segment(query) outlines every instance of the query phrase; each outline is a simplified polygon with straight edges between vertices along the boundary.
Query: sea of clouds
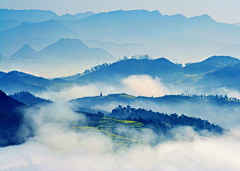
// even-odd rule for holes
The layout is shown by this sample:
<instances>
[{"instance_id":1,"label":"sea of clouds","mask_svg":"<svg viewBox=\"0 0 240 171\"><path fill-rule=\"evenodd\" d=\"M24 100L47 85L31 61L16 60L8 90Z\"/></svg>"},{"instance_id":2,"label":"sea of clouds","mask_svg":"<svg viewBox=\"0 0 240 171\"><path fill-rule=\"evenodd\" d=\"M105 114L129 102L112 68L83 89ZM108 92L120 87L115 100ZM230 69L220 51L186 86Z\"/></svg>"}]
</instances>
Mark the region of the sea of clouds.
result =
<instances>
[{"instance_id":1,"label":"sea of clouds","mask_svg":"<svg viewBox=\"0 0 240 171\"><path fill-rule=\"evenodd\" d=\"M153 131L145 129L139 132L135 130L122 127L115 129L119 133L146 143L136 144L126 148L121 148L115 149L113 140L99 131L78 131L72 127L80 126L87 122L86 117L82 114L73 112L71 104L65 102L75 98L87 96L92 96L99 95L101 91L105 94L118 93L125 93L134 95L149 96L162 96L166 94L179 93L178 90L173 90L172 87L167 87L162 84L160 79L144 75L141 76L131 76L124 79L118 87L112 87L102 83L91 84L83 86L75 86L69 89L65 89L58 92L50 91L41 94L41 97L45 97L55 101L55 103L36 108L29 108L24 111L25 117L28 122L34 131L34 136L26 139L25 144L0 148L0 170L12 171L57 170L85 170L102 170L106 171L119 170L134 171L143 170L160 171L162 170L177 171L200 170L211 171L215 170L222 171L233 171L240 170L240 127L236 125L231 127L221 136L211 134L207 132L202 137L190 127L178 128L174 129L171 133L175 139L170 141L156 142L157 136ZM20 133L28 135L28 128L23 126ZM150 145L152 141L156 144L154 146ZM159 108L155 107L158 111L165 108ZM152 104L147 107L154 107Z\"/></svg>"}]
</instances>

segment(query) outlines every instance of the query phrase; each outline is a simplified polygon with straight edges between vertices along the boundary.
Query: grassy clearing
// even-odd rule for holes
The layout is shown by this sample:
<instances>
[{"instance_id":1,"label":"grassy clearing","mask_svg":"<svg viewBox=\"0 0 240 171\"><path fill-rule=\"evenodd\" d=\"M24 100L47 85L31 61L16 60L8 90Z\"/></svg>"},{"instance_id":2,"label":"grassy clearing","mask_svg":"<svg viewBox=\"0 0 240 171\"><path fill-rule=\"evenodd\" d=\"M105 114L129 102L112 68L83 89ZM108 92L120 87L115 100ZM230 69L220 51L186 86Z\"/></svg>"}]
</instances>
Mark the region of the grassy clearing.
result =
<instances>
[{"instance_id":1,"label":"grassy clearing","mask_svg":"<svg viewBox=\"0 0 240 171\"><path fill-rule=\"evenodd\" d=\"M120 135L117 134L116 131L114 131L116 127L120 127L123 126L127 128L134 128L138 130L141 130L144 126L144 124L140 122L135 121L121 120L110 118L103 117L98 121L91 121L86 125L78 127L72 127L77 131L90 131L102 133L104 135L109 138L111 138L114 144L114 148L124 147L128 147L133 144L141 144L150 145L148 144L135 139L131 139L131 138Z\"/></svg>"},{"instance_id":2,"label":"grassy clearing","mask_svg":"<svg viewBox=\"0 0 240 171\"><path fill-rule=\"evenodd\" d=\"M135 96L127 95L122 95L124 94L120 95L121 97L133 99L135 98Z\"/></svg>"}]
</instances>

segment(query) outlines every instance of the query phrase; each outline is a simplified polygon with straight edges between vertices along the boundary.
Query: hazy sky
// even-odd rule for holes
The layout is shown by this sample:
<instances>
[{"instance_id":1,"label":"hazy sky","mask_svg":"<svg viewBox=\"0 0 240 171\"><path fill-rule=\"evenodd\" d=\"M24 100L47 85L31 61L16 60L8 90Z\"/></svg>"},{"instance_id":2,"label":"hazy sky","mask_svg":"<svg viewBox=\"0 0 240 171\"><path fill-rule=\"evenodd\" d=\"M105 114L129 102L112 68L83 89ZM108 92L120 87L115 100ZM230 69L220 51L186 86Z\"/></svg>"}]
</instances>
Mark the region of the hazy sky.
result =
<instances>
[{"instance_id":1,"label":"hazy sky","mask_svg":"<svg viewBox=\"0 0 240 171\"><path fill-rule=\"evenodd\" d=\"M204 14L208 14L215 20L220 22L231 23L235 23L240 22L240 0L0 0L0 8L17 9L38 9L51 10L60 15L68 13L73 14L91 11L96 13L100 12L104 12L118 10L122 9L122 10L145 9L150 11L155 10L159 10L159 12L165 15L182 14L186 16L186 17L190 17Z\"/></svg>"}]
</instances>

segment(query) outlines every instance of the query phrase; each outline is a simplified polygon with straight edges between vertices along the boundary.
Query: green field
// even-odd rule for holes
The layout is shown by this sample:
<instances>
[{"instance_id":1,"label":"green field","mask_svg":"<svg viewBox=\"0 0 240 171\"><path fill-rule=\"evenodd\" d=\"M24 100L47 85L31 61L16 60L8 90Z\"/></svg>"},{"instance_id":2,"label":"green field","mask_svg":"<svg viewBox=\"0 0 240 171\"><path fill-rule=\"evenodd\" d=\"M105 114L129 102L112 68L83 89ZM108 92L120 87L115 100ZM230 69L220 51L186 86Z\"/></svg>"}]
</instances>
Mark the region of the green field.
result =
<instances>
[{"instance_id":1,"label":"green field","mask_svg":"<svg viewBox=\"0 0 240 171\"><path fill-rule=\"evenodd\" d=\"M121 147L128 147L134 144L140 144L151 145L144 142L124 136L114 133L114 129L117 127L123 127L127 129L134 129L137 131L141 131L145 126L143 123L135 121L124 120L120 120L111 118L104 117L96 121L89 121L87 125L82 126L78 127L72 127L78 131L84 131L82 132L90 131L99 132L112 139L113 141L114 147L115 149Z\"/></svg>"}]
</instances>

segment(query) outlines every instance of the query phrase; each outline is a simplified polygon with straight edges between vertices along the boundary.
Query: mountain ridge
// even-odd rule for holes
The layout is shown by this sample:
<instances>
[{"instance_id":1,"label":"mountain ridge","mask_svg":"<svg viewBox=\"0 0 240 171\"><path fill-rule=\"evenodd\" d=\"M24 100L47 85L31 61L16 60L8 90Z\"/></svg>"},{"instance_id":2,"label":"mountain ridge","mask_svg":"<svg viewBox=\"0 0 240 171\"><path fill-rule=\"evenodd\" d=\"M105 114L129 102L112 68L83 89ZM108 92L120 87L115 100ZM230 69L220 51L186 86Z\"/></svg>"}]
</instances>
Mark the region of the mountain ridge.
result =
<instances>
[{"instance_id":1,"label":"mountain ridge","mask_svg":"<svg viewBox=\"0 0 240 171\"><path fill-rule=\"evenodd\" d=\"M15 58L17 59L19 58L24 59L37 60L41 60L42 56L41 54L40 54L32 48L31 47L29 44L26 44L22 47L11 56L11 58Z\"/></svg>"},{"instance_id":2,"label":"mountain ridge","mask_svg":"<svg viewBox=\"0 0 240 171\"><path fill-rule=\"evenodd\" d=\"M52 57L59 59L80 61L84 62L89 60L110 61L114 60L114 57L108 52L104 50L99 48L100 49L94 48L90 48L84 44L81 40L78 39L62 38L60 40L50 45L39 51L39 53L45 56Z\"/></svg>"},{"instance_id":3,"label":"mountain ridge","mask_svg":"<svg viewBox=\"0 0 240 171\"><path fill-rule=\"evenodd\" d=\"M1 40L1 54L6 56L10 56L15 52L20 49L23 45L28 44L32 47L37 50L41 49L52 43L53 43L63 37L74 37L75 35L65 26L56 20L48 20L48 21L33 23L27 23L25 22L20 25L10 29L6 30L0 32Z\"/></svg>"}]
</instances>

